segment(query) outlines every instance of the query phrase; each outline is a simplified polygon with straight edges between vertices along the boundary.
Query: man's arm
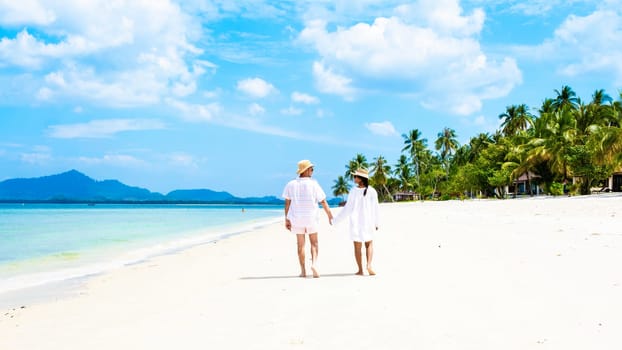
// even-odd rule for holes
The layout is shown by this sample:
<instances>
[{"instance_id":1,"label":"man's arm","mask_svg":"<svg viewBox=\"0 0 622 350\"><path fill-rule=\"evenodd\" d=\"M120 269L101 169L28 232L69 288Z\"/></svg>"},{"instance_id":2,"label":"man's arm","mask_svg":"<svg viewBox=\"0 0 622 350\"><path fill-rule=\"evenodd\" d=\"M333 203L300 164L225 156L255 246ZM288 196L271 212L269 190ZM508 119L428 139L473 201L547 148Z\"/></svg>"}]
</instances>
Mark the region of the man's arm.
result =
<instances>
[{"instance_id":1,"label":"man's arm","mask_svg":"<svg viewBox=\"0 0 622 350\"><path fill-rule=\"evenodd\" d=\"M329 221L329 222L332 226L333 217L332 213L326 199L324 199L321 203L322 206L328 217Z\"/></svg>"},{"instance_id":2,"label":"man's arm","mask_svg":"<svg viewBox=\"0 0 622 350\"><path fill-rule=\"evenodd\" d=\"M285 225L286 229L291 231L291 223L289 219L287 219L291 204L291 200L290 199L286 199L285 202Z\"/></svg>"}]
</instances>

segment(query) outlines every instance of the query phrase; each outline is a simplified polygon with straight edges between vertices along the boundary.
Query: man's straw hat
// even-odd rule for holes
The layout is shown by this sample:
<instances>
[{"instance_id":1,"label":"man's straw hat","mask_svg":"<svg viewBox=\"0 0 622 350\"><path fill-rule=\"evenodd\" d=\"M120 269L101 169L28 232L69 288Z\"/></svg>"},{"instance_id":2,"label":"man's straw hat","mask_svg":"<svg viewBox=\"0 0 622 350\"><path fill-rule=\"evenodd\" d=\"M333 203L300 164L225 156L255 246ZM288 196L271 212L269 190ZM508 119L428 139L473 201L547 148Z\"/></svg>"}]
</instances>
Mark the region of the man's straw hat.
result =
<instances>
[{"instance_id":1,"label":"man's straw hat","mask_svg":"<svg viewBox=\"0 0 622 350\"><path fill-rule=\"evenodd\" d=\"M298 163L298 167L297 174L300 175L310 168L315 166L314 165L311 161L307 160L303 160L299 162Z\"/></svg>"},{"instance_id":2,"label":"man's straw hat","mask_svg":"<svg viewBox=\"0 0 622 350\"><path fill-rule=\"evenodd\" d=\"M368 170L361 168L360 168L351 174L354 176L356 176L364 178L369 179L369 174Z\"/></svg>"}]
</instances>

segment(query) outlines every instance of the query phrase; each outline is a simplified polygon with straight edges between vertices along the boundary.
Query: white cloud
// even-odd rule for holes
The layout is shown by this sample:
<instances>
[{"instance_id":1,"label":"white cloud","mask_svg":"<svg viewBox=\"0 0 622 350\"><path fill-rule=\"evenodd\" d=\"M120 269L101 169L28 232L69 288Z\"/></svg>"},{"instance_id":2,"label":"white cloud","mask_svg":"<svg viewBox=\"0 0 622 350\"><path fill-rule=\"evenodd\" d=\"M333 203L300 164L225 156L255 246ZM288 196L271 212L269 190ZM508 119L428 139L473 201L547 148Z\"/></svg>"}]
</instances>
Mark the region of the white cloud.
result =
<instances>
[{"instance_id":1,"label":"white cloud","mask_svg":"<svg viewBox=\"0 0 622 350\"><path fill-rule=\"evenodd\" d=\"M203 92L203 96L208 99L213 99L217 98L221 95L222 91L219 89L214 89L216 90L205 91Z\"/></svg>"},{"instance_id":2,"label":"white cloud","mask_svg":"<svg viewBox=\"0 0 622 350\"><path fill-rule=\"evenodd\" d=\"M320 100L316 97L308 94L295 91L291 94L291 98L293 102L305 104L318 104Z\"/></svg>"},{"instance_id":3,"label":"white cloud","mask_svg":"<svg viewBox=\"0 0 622 350\"><path fill-rule=\"evenodd\" d=\"M174 0L132 1L118 1L111 3L105 0L81 1L28 0L20 1L0 0L0 25L25 27L13 37L1 37L0 42L0 67L9 67L43 75L45 79L39 82L37 98L47 101L76 98L115 107L151 105L158 104L166 97L184 97L196 92L198 78L216 69L215 65L197 58L203 52L192 44L200 39L202 34L199 19L183 12Z\"/></svg>"},{"instance_id":4,"label":"white cloud","mask_svg":"<svg viewBox=\"0 0 622 350\"><path fill-rule=\"evenodd\" d=\"M20 156L20 160L25 163L34 164L43 164L47 163L52 160L52 157L50 153L46 152L33 152L29 153L21 153Z\"/></svg>"},{"instance_id":5,"label":"white cloud","mask_svg":"<svg viewBox=\"0 0 622 350\"><path fill-rule=\"evenodd\" d=\"M265 108L259 104L257 103L251 103L253 104L249 105L248 110L249 114L253 116L265 114Z\"/></svg>"},{"instance_id":6,"label":"white cloud","mask_svg":"<svg viewBox=\"0 0 622 350\"><path fill-rule=\"evenodd\" d=\"M486 118L484 116L480 115L481 116L476 117L473 121L474 124L480 126L482 126L486 124Z\"/></svg>"},{"instance_id":7,"label":"white cloud","mask_svg":"<svg viewBox=\"0 0 622 350\"><path fill-rule=\"evenodd\" d=\"M176 153L170 153L165 156L166 160L172 165L193 168L199 168L200 163L204 163L205 159L195 157L193 155L181 152Z\"/></svg>"},{"instance_id":8,"label":"white cloud","mask_svg":"<svg viewBox=\"0 0 622 350\"><path fill-rule=\"evenodd\" d=\"M281 114L286 115L293 116L297 116L302 114L303 112L303 110L295 107L294 106L290 106L290 107L281 110Z\"/></svg>"},{"instance_id":9,"label":"white cloud","mask_svg":"<svg viewBox=\"0 0 622 350\"><path fill-rule=\"evenodd\" d=\"M0 0L0 24L8 26L18 26L28 24L47 25L55 21L56 17L53 11L47 9L37 0L22 0L18 1L10 0Z\"/></svg>"},{"instance_id":10,"label":"white cloud","mask_svg":"<svg viewBox=\"0 0 622 350\"><path fill-rule=\"evenodd\" d=\"M412 4L397 7L392 17L378 17L370 23L361 22L348 27L339 27L332 32L325 20L310 20L300 34L299 41L314 47L321 59L312 65L319 91L352 98L355 90L375 91L378 86L388 87L404 95L416 96L425 107L445 110L449 104L437 102L439 95L451 96L451 112L459 114L470 114L480 109L483 100L506 96L523 78L514 58L509 57L491 58L484 53L478 41L483 25L485 16L482 10L477 9L465 15L457 0L422 0Z\"/></svg>"},{"instance_id":11,"label":"white cloud","mask_svg":"<svg viewBox=\"0 0 622 350\"><path fill-rule=\"evenodd\" d=\"M394 136L398 134L394 126L391 122L387 121L383 121L385 122L378 122L366 123L365 126L369 131L376 135L385 136Z\"/></svg>"},{"instance_id":12,"label":"white cloud","mask_svg":"<svg viewBox=\"0 0 622 350\"><path fill-rule=\"evenodd\" d=\"M467 16L463 15L463 11L459 1L451 0L421 0L414 3L398 6L395 10L395 15L406 23L412 24L425 29L430 30L436 33L460 37L469 37L478 33L482 30L485 19L485 14L483 10L477 9Z\"/></svg>"},{"instance_id":13,"label":"white cloud","mask_svg":"<svg viewBox=\"0 0 622 350\"><path fill-rule=\"evenodd\" d=\"M615 85L622 85L622 11L619 6L604 6L585 16L570 15L565 20L555 31L551 38L536 46L525 46L516 48L517 53L527 59L532 59L548 61L555 61L558 65L558 72L563 75L574 76L595 73L599 73L613 77Z\"/></svg>"},{"instance_id":14,"label":"white cloud","mask_svg":"<svg viewBox=\"0 0 622 350\"><path fill-rule=\"evenodd\" d=\"M111 166L134 167L145 167L149 163L132 155L122 154L107 154L101 157L78 157L76 161L90 165L106 165Z\"/></svg>"},{"instance_id":15,"label":"white cloud","mask_svg":"<svg viewBox=\"0 0 622 350\"><path fill-rule=\"evenodd\" d=\"M169 98L165 100L169 106L177 110L181 119L191 122L204 122L211 121L220 114L222 108L219 103L199 104L190 103L175 99Z\"/></svg>"},{"instance_id":16,"label":"white cloud","mask_svg":"<svg viewBox=\"0 0 622 350\"><path fill-rule=\"evenodd\" d=\"M85 123L58 125L53 125L49 127L49 137L67 139L80 138L104 138L111 137L120 132L146 130L153 130L162 129L166 126L161 122L157 120L143 119L108 119L104 120L93 120Z\"/></svg>"},{"instance_id":17,"label":"white cloud","mask_svg":"<svg viewBox=\"0 0 622 350\"><path fill-rule=\"evenodd\" d=\"M264 98L273 93L277 91L275 87L271 84L260 78L249 78L238 81L237 85L237 89L247 95L253 98Z\"/></svg>"},{"instance_id":18,"label":"white cloud","mask_svg":"<svg viewBox=\"0 0 622 350\"><path fill-rule=\"evenodd\" d=\"M353 100L356 90L351 85L352 79L346 77L336 73L331 68L326 68L324 64L320 62L314 62L313 67L313 73L317 89L321 92L331 94L339 95L348 100Z\"/></svg>"},{"instance_id":19,"label":"white cloud","mask_svg":"<svg viewBox=\"0 0 622 350\"><path fill-rule=\"evenodd\" d=\"M465 124L474 126L481 130L486 132L493 133L499 129L501 122L498 118L488 118L482 115L480 115L473 118L467 117L470 119L464 119L463 121Z\"/></svg>"},{"instance_id":20,"label":"white cloud","mask_svg":"<svg viewBox=\"0 0 622 350\"><path fill-rule=\"evenodd\" d=\"M192 11L198 11L204 14L208 19L212 20L234 16L242 16L248 18L281 18L287 15L286 10L282 8L287 6L288 4L283 5L278 3L272 5L271 1L261 0L238 0L234 1L210 0L184 0L181 5Z\"/></svg>"}]
</instances>

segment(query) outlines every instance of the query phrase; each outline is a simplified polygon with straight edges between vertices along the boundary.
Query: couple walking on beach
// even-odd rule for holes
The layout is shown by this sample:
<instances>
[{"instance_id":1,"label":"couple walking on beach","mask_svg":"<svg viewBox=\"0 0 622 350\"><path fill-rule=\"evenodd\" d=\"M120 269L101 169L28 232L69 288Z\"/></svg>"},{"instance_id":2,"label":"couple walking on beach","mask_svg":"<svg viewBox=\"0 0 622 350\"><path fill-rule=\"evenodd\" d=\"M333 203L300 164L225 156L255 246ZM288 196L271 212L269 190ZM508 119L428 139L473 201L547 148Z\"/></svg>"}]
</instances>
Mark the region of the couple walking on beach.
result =
<instances>
[{"instance_id":1,"label":"couple walking on beach","mask_svg":"<svg viewBox=\"0 0 622 350\"><path fill-rule=\"evenodd\" d=\"M379 222L379 205L377 191L369 185L369 172L365 169L359 169L352 174L356 187L350 191L346 204L338 215L334 217L327 202L325 193L319 184L312 177L315 166L310 160L303 160L298 163L297 178L289 182L284 189L283 196L285 200L285 227L296 236L298 257L301 270L300 277L307 277L305 250L306 236L309 237L311 257L311 270L314 278L319 278L319 274L317 262L318 250L319 203L323 208L331 225L338 223L349 217L350 225L350 237L354 244L355 259L358 267L357 275L364 275L362 260L362 247L364 243L366 250L366 267L369 275L375 275L372 265L373 249L373 233L378 230Z\"/></svg>"}]
</instances>

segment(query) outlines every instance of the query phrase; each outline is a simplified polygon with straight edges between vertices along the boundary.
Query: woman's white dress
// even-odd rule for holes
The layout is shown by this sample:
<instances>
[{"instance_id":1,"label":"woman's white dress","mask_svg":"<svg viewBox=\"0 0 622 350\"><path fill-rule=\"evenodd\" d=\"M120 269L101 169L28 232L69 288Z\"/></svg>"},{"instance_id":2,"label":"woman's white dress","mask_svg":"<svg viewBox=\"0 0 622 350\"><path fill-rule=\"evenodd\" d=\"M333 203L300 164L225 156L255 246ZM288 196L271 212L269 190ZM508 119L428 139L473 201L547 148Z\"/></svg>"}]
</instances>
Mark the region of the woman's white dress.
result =
<instances>
[{"instance_id":1,"label":"woman's white dress","mask_svg":"<svg viewBox=\"0 0 622 350\"><path fill-rule=\"evenodd\" d=\"M358 242L367 242L373 240L374 233L379 225L379 209L378 194L374 188L368 187L366 196L364 196L365 188L357 188L351 190L348 196L346 205L333 221L337 224L349 217L350 231L350 236L353 241Z\"/></svg>"}]
</instances>

